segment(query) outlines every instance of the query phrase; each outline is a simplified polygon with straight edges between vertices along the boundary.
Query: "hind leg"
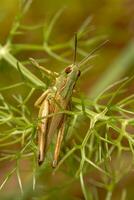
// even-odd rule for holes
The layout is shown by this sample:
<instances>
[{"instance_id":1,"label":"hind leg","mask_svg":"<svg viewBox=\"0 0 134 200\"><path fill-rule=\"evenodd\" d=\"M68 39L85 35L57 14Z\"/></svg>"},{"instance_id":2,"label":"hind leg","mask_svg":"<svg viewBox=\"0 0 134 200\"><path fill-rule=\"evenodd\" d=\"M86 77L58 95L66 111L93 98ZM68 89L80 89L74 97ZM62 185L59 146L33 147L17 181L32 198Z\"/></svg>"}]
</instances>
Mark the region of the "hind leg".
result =
<instances>
[{"instance_id":1,"label":"hind leg","mask_svg":"<svg viewBox=\"0 0 134 200\"><path fill-rule=\"evenodd\" d=\"M49 104L48 100L44 100L43 104L42 104L40 109L42 110L39 113L39 119L40 121L38 125L38 150L39 148L38 152L39 150L38 159L38 163L40 166L43 162L45 157L46 141L47 132L48 124L48 118L46 117L49 113ZM43 110L42 108L43 106Z\"/></svg>"},{"instance_id":2,"label":"hind leg","mask_svg":"<svg viewBox=\"0 0 134 200\"><path fill-rule=\"evenodd\" d=\"M62 142L65 130L65 125L66 117L64 117L63 121L58 133L56 144L55 148L53 161L52 166L55 168L57 165L60 152Z\"/></svg>"}]
</instances>

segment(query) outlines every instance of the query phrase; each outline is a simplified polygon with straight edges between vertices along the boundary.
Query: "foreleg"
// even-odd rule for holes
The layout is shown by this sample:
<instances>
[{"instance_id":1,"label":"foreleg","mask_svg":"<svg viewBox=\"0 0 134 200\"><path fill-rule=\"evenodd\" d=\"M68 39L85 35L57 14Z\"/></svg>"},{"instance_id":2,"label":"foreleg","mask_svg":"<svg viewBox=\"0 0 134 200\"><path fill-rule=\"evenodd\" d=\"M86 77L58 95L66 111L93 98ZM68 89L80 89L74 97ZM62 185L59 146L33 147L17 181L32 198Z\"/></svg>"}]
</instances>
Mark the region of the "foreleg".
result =
<instances>
[{"instance_id":1,"label":"foreleg","mask_svg":"<svg viewBox=\"0 0 134 200\"><path fill-rule=\"evenodd\" d=\"M36 101L34 105L35 107L39 107L39 106L46 97L49 92L49 89L45 91Z\"/></svg>"}]
</instances>

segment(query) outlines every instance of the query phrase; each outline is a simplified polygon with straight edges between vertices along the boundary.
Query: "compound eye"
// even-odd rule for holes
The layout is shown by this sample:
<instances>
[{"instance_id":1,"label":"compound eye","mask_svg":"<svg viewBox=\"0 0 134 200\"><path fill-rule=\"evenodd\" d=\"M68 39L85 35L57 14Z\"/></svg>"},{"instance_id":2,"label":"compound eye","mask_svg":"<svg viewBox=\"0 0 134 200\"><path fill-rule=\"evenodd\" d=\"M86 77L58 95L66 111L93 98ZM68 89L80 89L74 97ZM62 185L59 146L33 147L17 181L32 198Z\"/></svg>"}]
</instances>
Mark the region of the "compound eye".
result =
<instances>
[{"instance_id":1,"label":"compound eye","mask_svg":"<svg viewBox=\"0 0 134 200\"><path fill-rule=\"evenodd\" d=\"M71 67L70 66L66 68L65 69L65 73L68 74L72 71Z\"/></svg>"}]
</instances>

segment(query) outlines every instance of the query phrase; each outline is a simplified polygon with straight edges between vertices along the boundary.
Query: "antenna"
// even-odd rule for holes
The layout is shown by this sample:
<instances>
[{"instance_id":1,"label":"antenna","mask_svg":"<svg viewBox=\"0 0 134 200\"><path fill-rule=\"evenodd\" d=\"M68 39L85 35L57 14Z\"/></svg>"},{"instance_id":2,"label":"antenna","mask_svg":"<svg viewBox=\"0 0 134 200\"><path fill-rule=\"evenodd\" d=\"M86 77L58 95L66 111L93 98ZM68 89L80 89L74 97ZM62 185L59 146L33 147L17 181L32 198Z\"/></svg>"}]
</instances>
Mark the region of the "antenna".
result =
<instances>
[{"instance_id":1,"label":"antenna","mask_svg":"<svg viewBox=\"0 0 134 200\"><path fill-rule=\"evenodd\" d=\"M75 33L74 38L74 53L73 64L77 63L76 62L77 52L77 33Z\"/></svg>"},{"instance_id":2,"label":"antenna","mask_svg":"<svg viewBox=\"0 0 134 200\"><path fill-rule=\"evenodd\" d=\"M83 65L85 63L89 60L91 55L93 54L101 48L107 43L110 41L108 40L105 41L98 46L94 49L83 59L79 62L79 66Z\"/></svg>"}]
</instances>

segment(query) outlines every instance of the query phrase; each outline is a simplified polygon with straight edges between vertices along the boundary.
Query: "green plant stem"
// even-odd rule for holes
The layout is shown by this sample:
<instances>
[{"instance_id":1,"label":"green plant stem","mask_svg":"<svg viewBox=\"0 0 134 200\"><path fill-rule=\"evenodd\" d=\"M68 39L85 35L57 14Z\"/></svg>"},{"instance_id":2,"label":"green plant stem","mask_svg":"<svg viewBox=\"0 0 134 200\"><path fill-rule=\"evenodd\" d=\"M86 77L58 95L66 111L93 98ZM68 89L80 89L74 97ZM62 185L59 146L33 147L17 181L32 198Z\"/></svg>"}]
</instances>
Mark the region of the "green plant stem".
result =
<instances>
[{"instance_id":1,"label":"green plant stem","mask_svg":"<svg viewBox=\"0 0 134 200\"><path fill-rule=\"evenodd\" d=\"M12 66L16 69L18 70L17 65L18 61L11 53L10 55L9 48L6 46L3 47L0 43L0 59L4 59L6 61ZM20 68L25 77L36 86L38 87L42 87L46 88L46 84L39 79L34 75L20 63L19 64Z\"/></svg>"}]
</instances>

